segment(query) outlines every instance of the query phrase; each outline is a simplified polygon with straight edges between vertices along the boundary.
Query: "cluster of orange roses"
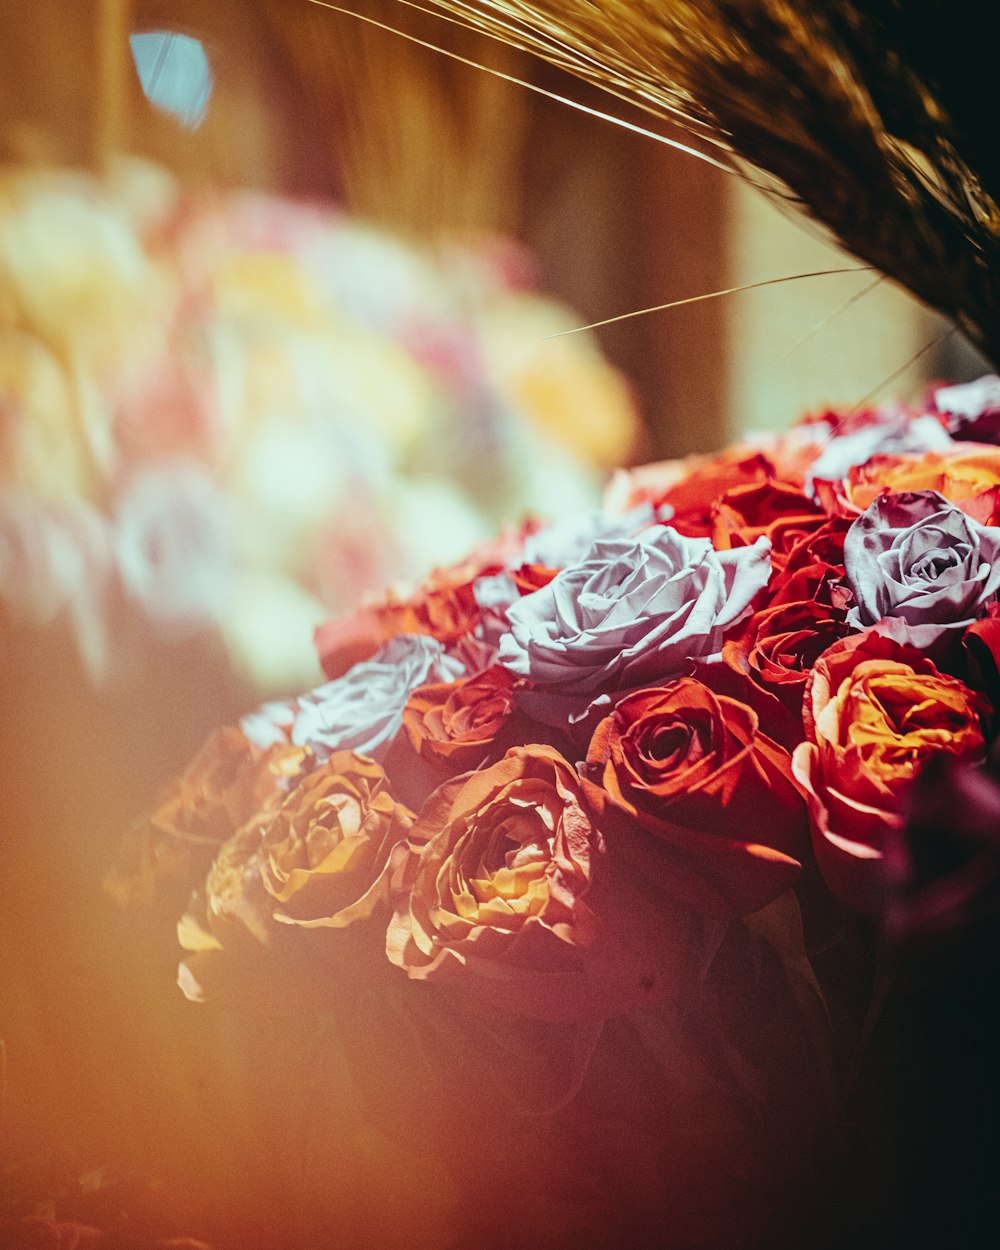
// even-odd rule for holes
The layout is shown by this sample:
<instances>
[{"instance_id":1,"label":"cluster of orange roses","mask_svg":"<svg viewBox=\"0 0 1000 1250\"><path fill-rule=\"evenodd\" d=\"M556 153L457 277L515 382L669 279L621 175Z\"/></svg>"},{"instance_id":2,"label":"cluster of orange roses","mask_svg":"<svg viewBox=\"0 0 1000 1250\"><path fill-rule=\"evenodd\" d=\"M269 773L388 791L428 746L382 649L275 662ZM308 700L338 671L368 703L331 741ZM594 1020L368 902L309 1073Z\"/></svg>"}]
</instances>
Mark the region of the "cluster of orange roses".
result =
<instances>
[{"instance_id":1,"label":"cluster of orange roses","mask_svg":"<svg viewBox=\"0 0 1000 1250\"><path fill-rule=\"evenodd\" d=\"M231 977L280 976L286 986L308 967L310 990L393 977L429 984L478 1015L576 1022L610 1019L673 999L703 960L705 935L763 910L806 882L849 910L883 919L918 887L906 851L911 789L929 761L982 777L1000 696L1000 447L961 438L974 428L974 395L953 387L921 407L816 418L771 443L620 474L601 514L526 525L406 594L390 594L317 632L327 682L304 696L264 707L214 736L140 831L144 855L115 879L119 891L140 892L168 874L195 891L181 925L181 988L196 1001L225 988Z\"/></svg>"}]
</instances>

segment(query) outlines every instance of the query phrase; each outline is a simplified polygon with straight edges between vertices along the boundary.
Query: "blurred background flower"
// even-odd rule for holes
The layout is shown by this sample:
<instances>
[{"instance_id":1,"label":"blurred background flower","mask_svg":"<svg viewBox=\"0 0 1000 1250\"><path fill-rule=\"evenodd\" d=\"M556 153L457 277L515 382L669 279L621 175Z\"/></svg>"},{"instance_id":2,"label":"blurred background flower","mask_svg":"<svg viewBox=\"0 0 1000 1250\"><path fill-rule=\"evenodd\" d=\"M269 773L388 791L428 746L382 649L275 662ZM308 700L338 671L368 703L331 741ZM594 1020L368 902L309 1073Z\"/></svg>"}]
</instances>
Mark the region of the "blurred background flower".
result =
<instances>
[{"instance_id":1,"label":"blurred background flower","mask_svg":"<svg viewBox=\"0 0 1000 1250\"><path fill-rule=\"evenodd\" d=\"M26 501L98 510L112 556L88 590L97 595L101 578L116 578L125 595L103 594L105 611L138 610L164 638L183 629L220 629L234 667L264 691L311 684L316 675L311 628L388 583L419 577L496 533L504 518L595 502L603 467L632 452L640 429L629 386L585 335L545 341L579 321L569 310L525 285L530 259L509 241L458 242L436 252L349 217L332 206L247 192L184 192L161 167L125 160L115 187L81 172L7 172L0 201L0 253L6 281L0 359L5 417L3 482ZM40 626L52 617L52 600L75 595L71 564L39 553L27 576L47 579L49 591L26 597L6 575L4 600Z\"/></svg>"}]
</instances>

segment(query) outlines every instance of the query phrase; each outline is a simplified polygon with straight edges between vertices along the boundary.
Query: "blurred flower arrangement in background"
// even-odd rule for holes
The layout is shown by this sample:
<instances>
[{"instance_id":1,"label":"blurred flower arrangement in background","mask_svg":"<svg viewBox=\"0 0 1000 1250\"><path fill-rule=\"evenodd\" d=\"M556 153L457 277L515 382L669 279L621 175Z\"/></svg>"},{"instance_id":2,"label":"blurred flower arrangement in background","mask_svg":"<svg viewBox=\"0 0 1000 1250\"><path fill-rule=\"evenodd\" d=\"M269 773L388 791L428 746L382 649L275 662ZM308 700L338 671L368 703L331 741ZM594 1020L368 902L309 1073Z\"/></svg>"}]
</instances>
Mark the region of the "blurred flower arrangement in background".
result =
<instances>
[{"instance_id":1,"label":"blurred flower arrangement in background","mask_svg":"<svg viewBox=\"0 0 1000 1250\"><path fill-rule=\"evenodd\" d=\"M13 619L39 625L67 616L90 676L99 681L121 664L145 628L162 639L221 629L233 666L263 692L303 685L316 673L310 637L315 624L386 584L423 574L493 534L501 518L527 510L560 511L595 500L603 469L633 454L640 430L629 388L585 335L549 338L577 325L568 309L536 293L530 255L502 237L418 247L324 205L246 192L183 192L164 168L121 157L109 181L70 171L7 171L0 182L0 404L4 416L0 449L0 601Z\"/></svg>"}]
</instances>

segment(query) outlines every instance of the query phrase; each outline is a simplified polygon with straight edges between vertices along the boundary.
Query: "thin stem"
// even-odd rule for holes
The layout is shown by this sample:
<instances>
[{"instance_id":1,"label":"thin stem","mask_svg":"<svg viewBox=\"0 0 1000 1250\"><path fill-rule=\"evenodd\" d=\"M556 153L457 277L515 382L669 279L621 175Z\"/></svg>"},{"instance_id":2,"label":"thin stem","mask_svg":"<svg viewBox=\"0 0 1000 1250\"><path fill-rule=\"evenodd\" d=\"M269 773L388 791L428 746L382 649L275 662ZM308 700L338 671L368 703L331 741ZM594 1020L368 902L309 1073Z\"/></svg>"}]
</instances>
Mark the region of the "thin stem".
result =
<instances>
[{"instance_id":1,"label":"thin stem","mask_svg":"<svg viewBox=\"0 0 1000 1250\"><path fill-rule=\"evenodd\" d=\"M872 266L850 266L790 275L762 280L724 289L684 298L659 305L624 313L599 321L546 336L546 338L555 338L598 328L633 318L682 306L714 299L748 290L792 281L838 274L871 271Z\"/></svg>"},{"instance_id":2,"label":"thin stem","mask_svg":"<svg viewBox=\"0 0 1000 1250\"><path fill-rule=\"evenodd\" d=\"M628 121L566 97L451 51L375 19L329 2L329 0L307 0L312 4L351 17L466 65L479 70L605 121L610 122L703 161L724 173L740 176L732 167L695 148Z\"/></svg>"}]
</instances>

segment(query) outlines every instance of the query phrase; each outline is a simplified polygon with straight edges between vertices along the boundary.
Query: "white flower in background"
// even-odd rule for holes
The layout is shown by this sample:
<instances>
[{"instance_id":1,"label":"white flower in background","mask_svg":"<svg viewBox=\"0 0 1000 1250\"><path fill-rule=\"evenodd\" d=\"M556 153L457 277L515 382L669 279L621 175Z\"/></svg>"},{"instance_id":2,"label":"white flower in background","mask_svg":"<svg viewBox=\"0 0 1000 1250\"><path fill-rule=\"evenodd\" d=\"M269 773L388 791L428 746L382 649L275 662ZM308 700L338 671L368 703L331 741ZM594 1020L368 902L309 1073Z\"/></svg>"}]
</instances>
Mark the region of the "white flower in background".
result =
<instances>
[{"instance_id":1,"label":"white flower in background","mask_svg":"<svg viewBox=\"0 0 1000 1250\"><path fill-rule=\"evenodd\" d=\"M307 567L318 536L342 504L352 475L349 448L331 434L304 426L274 421L238 448L229 479L231 496L239 511L239 539L246 563L253 567L285 570L297 574Z\"/></svg>"},{"instance_id":2,"label":"white flower in background","mask_svg":"<svg viewBox=\"0 0 1000 1250\"><path fill-rule=\"evenodd\" d=\"M0 278L24 323L60 353L103 369L140 347L163 319L163 289L158 272L120 208L97 190L98 185L81 177L58 173L36 176L6 187L0 197Z\"/></svg>"},{"instance_id":3,"label":"white flower in background","mask_svg":"<svg viewBox=\"0 0 1000 1250\"><path fill-rule=\"evenodd\" d=\"M334 304L353 320L381 335L396 335L401 328L418 320L431 323L442 320L451 320L455 314L454 294L429 257L389 235L357 220L342 218L336 229L325 234L322 239L311 239L303 257L326 287Z\"/></svg>"},{"instance_id":4,"label":"white flower in background","mask_svg":"<svg viewBox=\"0 0 1000 1250\"><path fill-rule=\"evenodd\" d=\"M4 427L0 443L0 483L9 482L42 501L64 501L80 496L90 484L90 468L86 446L80 435L77 407L70 378L51 351L36 336L13 327L0 325L0 414Z\"/></svg>"},{"instance_id":5,"label":"white flower in background","mask_svg":"<svg viewBox=\"0 0 1000 1250\"><path fill-rule=\"evenodd\" d=\"M256 193L182 193L172 175L147 162L121 157L102 180L83 173L19 171L0 172L0 483L44 502L84 499L102 509L113 594L97 596L112 634L134 629L136 608L169 634L211 625L222 629L235 666L266 688L306 684L316 669L303 637L320 615L343 611L365 594L461 559L512 516L566 514L596 503L600 471L586 460L632 439L636 419L624 384L584 335L545 343L545 334L573 326L575 317L523 289L531 284L530 257L504 240L421 249L327 207ZM62 538L30 539L48 552L39 567L59 566ZM27 596L47 603L44 576ZM235 583L234 612L223 611Z\"/></svg>"},{"instance_id":6,"label":"white flower in background","mask_svg":"<svg viewBox=\"0 0 1000 1250\"><path fill-rule=\"evenodd\" d=\"M163 630L183 632L200 628L215 620L227 603L234 569L234 543L228 502L205 469L192 462L178 462L142 469L134 475L117 502L115 513L114 549L119 574L127 595Z\"/></svg>"},{"instance_id":7,"label":"white flower in background","mask_svg":"<svg viewBox=\"0 0 1000 1250\"><path fill-rule=\"evenodd\" d=\"M238 577L221 625L232 668L248 679L256 689L264 691L286 691L313 686L321 677L313 636L316 627L329 617L329 610L299 585L288 578L262 571L245 573Z\"/></svg>"},{"instance_id":8,"label":"white flower in background","mask_svg":"<svg viewBox=\"0 0 1000 1250\"><path fill-rule=\"evenodd\" d=\"M576 456L565 447L537 432L511 421L502 429L507 452L500 483L505 488L506 516L534 513L543 516L561 516L585 512L593 508L600 498L603 474ZM489 474L489 466L482 466L483 475Z\"/></svg>"},{"instance_id":9,"label":"white flower in background","mask_svg":"<svg viewBox=\"0 0 1000 1250\"><path fill-rule=\"evenodd\" d=\"M400 567L394 577L420 578L433 568L459 562L474 548L494 537L495 526L474 507L468 496L446 479L425 478L414 480L402 479L393 485L391 494L386 502L392 531L396 533L401 544Z\"/></svg>"},{"instance_id":10,"label":"white flower in background","mask_svg":"<svg viewBox=\"0 0 1000 1250\"><path fill-rule=\"evenodd\" d=\"M111 566L110 533L106 522L95 509L80 500L61 506L43 505L27 494L13 493L0 496L0 601L16 622L31 626L51 627L64 614L70 622L83 662L93 680L103 679L107 665L106 599Z\"/></svg>"},{"instance_id":11,"label":"white flower in background","mask_svg":"<svg viewBox=\"0 0 1000 1250\"><path fill-rule=\"evenodd\" d=\"M579 462L610 467L628 460L636 447L640 429L631 391L624 377L608 365L591 334L570 332L581 327L580 315L557 303L527 292L513 293L484 305L476 321L488 377L505 402L526 424Z\"/></svg>"}]
</instances>

